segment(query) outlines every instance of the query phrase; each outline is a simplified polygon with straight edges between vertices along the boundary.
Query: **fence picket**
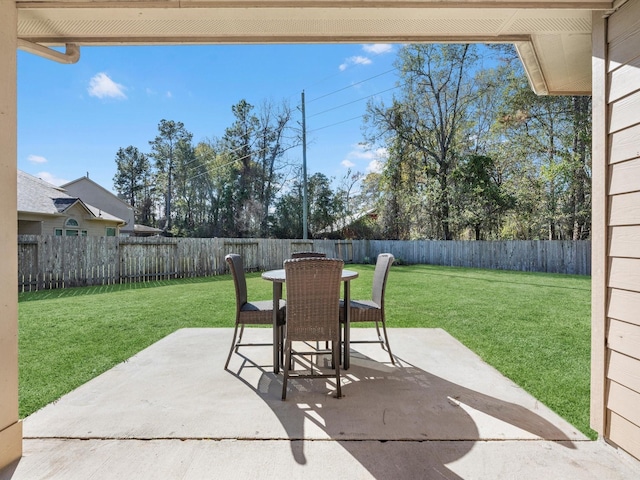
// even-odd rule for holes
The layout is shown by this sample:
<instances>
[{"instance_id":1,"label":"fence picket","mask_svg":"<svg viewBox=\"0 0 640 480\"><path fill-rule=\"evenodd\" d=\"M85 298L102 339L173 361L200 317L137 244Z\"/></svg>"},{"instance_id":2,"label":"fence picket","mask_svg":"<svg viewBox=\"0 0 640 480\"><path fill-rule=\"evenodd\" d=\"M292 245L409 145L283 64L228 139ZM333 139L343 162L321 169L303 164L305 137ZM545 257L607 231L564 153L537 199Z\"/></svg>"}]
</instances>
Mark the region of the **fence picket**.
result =
<instances>
[{"instance_id":1,"label":"fence picket","mask_svg":"<svg viewBox=\"0 0 640 480\"><path fill-rule=\"evenodd\" d=\"M378 253L389 252L394 254L398 263L438 265L587 275L591 274L591 241L434 241L426 240L404 241L378 240L319 240L210 238L202 239L150 237L146 238L124 237L59 237L48 235L20 235L18 239L18 291L24 292L84 285L107 285L119 283L148 282L167 279L217 275L227 273L224 257L227 253L239 253L244 257L246 269L252 271L282 268L282 263L292 252L310 250L326 253L328 257L340 258L349 263L374 263Z\"/></svg>"}]
</instances>

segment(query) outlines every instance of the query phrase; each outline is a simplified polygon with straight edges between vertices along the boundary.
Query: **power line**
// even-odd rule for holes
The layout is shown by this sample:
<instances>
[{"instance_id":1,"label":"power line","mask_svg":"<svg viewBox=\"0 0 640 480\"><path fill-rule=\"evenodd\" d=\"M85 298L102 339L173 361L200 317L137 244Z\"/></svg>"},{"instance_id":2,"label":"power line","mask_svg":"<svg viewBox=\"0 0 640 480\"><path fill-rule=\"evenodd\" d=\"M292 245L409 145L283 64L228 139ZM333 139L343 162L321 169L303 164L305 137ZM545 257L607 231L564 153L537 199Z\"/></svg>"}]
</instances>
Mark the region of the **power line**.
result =
<instances>
[{"instance_id":1,"label":"power line","mask_svg":"<svg viewBox=\"0 0 640 480\"><path fill-rule=\"evenodd\" d=\"M216 167L218 169L231 164L239 160L241 160L255 154L266 152L270 147L265 147L255 151L253 151L249 154L234 160L226 164ZM243 149L247 147L247 145L241 145L237 147L230 150L224 149L220 154L232 154ZM278 128L272 127L258 132L261 136L268 135L278 131ZM192 170L197 170L203 167L207 168L206 163L201 163L189 168ZM194 162L198 160L197 155L196 157L182 165L185 167ZM195 176L198 176L207 172L203 172ZM196 177L188 177L189 180ZM290 137L284 136L285 139Z\"/></svg>"},{"instance_id":2,"label":"power line","mask_svg":"<svg viewBox=\"0 0 640 480\"><path fill-rule=\"evenodd\" d=\"M349 122L358 119L362 118L362 114L358 116L354 117L341 121L337 122L321 127L308 131L308 133L311 133L341 124Z\"/></svg>"},{"instance_id":3,"label":"power line","mask_svg":"<svg viewBox=\"0 0 640 480\"><path fill-rule=\"evenodd\" d=\"M205 162L189 167L188 166L198 160L197 158L188 161L184 166L188 167L194 174L185 179L189 181L207 174L220 170L252 156L267 151L270 147L265 147L238 158L226 163L210 168ZM335 90L306 101L307 104L319 100L360 85L372 80L388 74L397 70L397 68L393 68L388 70ZM321 111L310 116L314 117L375 96L399 88L399 86L395 86L367 96ZM363 116L359 115L354 117L323 126L309 131L307 133L315 132L361 118ZM220 152L223 154L232 154L246 147L244 144L233 149ZM334 75L328 76L312 85L316 85L325 82L329 79L344 73L344 69ZM274 129L267 129L267 134L277 131ZM206 170L198 172L202 167ZM379 53L374 56L381 55ZM292 94L289 98L293 98Z\"/></svg>"},{"instance_id":4,"label":"power line","mask_svg":"<svg viewBox=\"0 0 640 480\"><path fill-rule=\"evenodd\" d=\"M308 86L309 87L318 85L324 83L328 80L342 74L350 68L360 65L360 63L352 63L345 66L345 68L341 68L339 72L329 75L323 78ZM373 52L367 52L367 57L374 58L384 55L388 54L390 52L387 50L383 51Z\"/></svg>"},{"instance_id":5,"label":"power line","mask_svg":"<svg viewBox=\"0 0 640 480\"><path fill-rule=\"evenodd\" d=\"M309 103L313 102L332 95L364 83L366 82L387 74L396 70L398 70L394 68L373 76L352 84L346 86L315 98L306 102Z\"/></svg>"},{"instance_id":6,"label":"power line","mask_svg":"<svg viewBox=\"0 0 640 480\"><path fill-rule=\"evenodd\" d=\"M330 111L338 109L343 107L360 101L365 100L389 91L396 89L404 85L396 85L396 86L386 89L358 99L336 106L319 112L307 117L310 118L323 114Z\"/></svg>"},{"instance_id":7,"label":"power line","mask_svg":"<svg viewBox=\"0 0 640 480\"><path fill-rule=\"evenodd\" d=\"M206 169L205 171L198 173L187 178L187 180L192 180L206 174L211 173L226 167L244 159L249 158L257 154L265 152L269 150L269 147L264 147L264 148L254 151L248 154L221 165L218 165L210 169L206 163L203 163L196 167L205 167ZM229 151L225 151L223 154L231 153Z\"/></svg>"}]
</instances>

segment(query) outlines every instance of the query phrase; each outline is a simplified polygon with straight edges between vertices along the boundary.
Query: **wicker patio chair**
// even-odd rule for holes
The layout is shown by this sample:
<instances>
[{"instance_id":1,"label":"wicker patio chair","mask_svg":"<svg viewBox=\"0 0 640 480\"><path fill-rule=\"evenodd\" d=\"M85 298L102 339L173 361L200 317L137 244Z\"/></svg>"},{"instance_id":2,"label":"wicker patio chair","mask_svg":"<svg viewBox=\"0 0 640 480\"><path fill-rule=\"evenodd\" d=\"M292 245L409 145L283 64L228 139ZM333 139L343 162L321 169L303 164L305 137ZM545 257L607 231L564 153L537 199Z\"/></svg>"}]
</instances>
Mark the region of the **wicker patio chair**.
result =
<instances>
[{"instance_id":1,"label":"wicker patio chair","mask_svg":"<svg viewBox=\"0 0 640 480\"><path fill-rule=\"evenodd\" d=\"M385 308L384 301L387 279L390 267L394 260L394 256L389 253L381 253L377 258L372 287L372 300L350 300L350 322L375 322L378 340L368 340L350 341L350 343L380 343L383 349L386 349L389 354L392 364L395 364L389 343L386 327ZM345 323L345 318L344 302L340 301L340 322ZM381 335L379 325L381 322L384 338Z\"/></svg>"},{"instance_id":2,"label":"wicker patio chair","mask_svg":"<svg viewBox=\"0 0 640 480\"><path fill-rule=\"evenodd\" d=\"M229 266L234 281L236 297L236 310L235 327L231 347L224 368L227 369L232 353L242 346L273 346L273 343L241 343L245 325L273 325L273 301L271 300L248 302L247 286L245 277L242 257L237 254L228 254L225 259ZM285 322L285 301L280 299L278 315L278 328L281 330ZM273 348L281 349L283 345L278 345ZM280 331L277 338L283 338ZM240 332L238 337L238 327L240 327Z\"/></svg>"},{"instance_id":3,"label":"wicker patio chair","mask_svg":"<svg viewBox=\"0 0 640 480\"><path fill-rule=\"evenodd\" d=\"M284 345L285 358L283 368L284 373L282 395L282 400L286 400L287 384L290 375L300 378L336 378L337 398L341 398L340 369L340 338L339 307L341 276L344 264L343 260L322 258L287 259L284 263L287 293L287 314ZM292 355L314 355L331 353L332 357L331 367L335 370L335 375L313 372L313 361L310 373L296 373L292 369ZM330 342L331 350L293 351L291 342L315 342Z\"/></svg>"},{"instance_id":4,"label":"wicker patio chair","mask_svg":"<svg viewBox=\"0 0 640 480\"><path fill-rule=\"evenodd\" d=\"M295 252L291 254L291 258L293 259L302 258L324 258L326 257L326 253L316 252Z\"/></svg>"}]
</instances>

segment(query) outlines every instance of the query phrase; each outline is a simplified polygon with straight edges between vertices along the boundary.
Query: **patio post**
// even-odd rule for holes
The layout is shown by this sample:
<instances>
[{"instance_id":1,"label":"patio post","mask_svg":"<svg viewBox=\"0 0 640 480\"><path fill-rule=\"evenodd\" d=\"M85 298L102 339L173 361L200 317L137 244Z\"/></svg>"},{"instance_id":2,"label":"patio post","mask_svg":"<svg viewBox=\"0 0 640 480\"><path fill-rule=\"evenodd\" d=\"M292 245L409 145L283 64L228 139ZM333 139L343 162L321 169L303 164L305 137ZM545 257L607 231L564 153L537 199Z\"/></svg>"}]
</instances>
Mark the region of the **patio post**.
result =
<instances>
[{"instance_id":1,"label":"patio post","mask_svg":"<svg viewBox=\"0 0 640 480\"><path fill-rule=\"evenodd\" d=\"M0 263L0 469L21 457L22 453L22 424L19 419L18 408L18 315L16 282L17 276L17 74L16 60L17 38L17 10L15 0L0 0L0 203L3 207L0 211L0 249L2 256Z\"/></svg>"},{"instance_id":2,"label":"patio post","mask_svg":"<svg viewBox=\"0 0 640 480\"><path fill-rule=\"evenodd\" d=\"M590 426L601 436L605 435L606 421L605 391L606 387L606 340L607 266L607 161L606 152L607 141L606 69L606 21L601 14L593 13L592 56L592 73L593 77L592 90L593 105L592 120L592 177L593 181L592 206L592 287L591 386L590 409Z\"/></svg>"}]
</instances>

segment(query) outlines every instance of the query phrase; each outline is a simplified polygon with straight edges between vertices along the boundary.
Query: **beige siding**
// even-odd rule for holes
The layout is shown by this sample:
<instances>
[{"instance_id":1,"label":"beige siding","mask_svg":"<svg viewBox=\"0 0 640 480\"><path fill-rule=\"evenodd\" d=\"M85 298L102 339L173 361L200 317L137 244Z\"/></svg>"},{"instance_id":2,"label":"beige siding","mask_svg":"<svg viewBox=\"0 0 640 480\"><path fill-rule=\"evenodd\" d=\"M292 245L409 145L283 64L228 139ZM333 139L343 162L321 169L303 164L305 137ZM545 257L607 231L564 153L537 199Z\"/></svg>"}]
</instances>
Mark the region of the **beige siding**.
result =
<instances>
[{"instance_id":1,"label":"beige siding","mask_svg":"<svg viewBox=\"0 0 640 480\"><path fill-rule=\"evenodd\" d=\"M630 356L628 357L640 359L640 329L637 324L633 324L619 321L611 318L609 323L608 344L610 350ZM614 375L612 372L609 376Z\"/></svg>"},{"instance_id":2,"label":"beige siding","mask_svg":"<svg viewBox=\"0 0 640 480\"><path fill-rule=\"evenodd\" d=\"M65 222L70 218L75 219L78 223L78 227L71 227L81 231L86 230L88 236L106 236L106 227L117 227L118 222L97 219L93 217L80 205L76 204L67 210L64 215L43 217L42 220L41 233L45 235L54 235L56 229L66 229Z\"/></svg>"},{"instance_id":3,"label":"beige siding","mask_svg":"<svg viewBox=\"0 0 640 480\"><path fill-rule=\"evenodd\" d=\"M637 141L640 136L640 124L615 133L610 136L611 146L611 152L610 163L614 164L615 163L638 157L640 157L640 143Z\"/></svg>"},{"instance_id":4,"label":"beige siding","mask_svg":"<svg viewBox=\"0 0 640 480\"><path fill-rule=\"evenodd\" d=\"M610 410L608 418L609 431L607 437L615 443L637 458L640 458L640 430L637 425L618 415Z\"/></svg>"},{"instance_id":5,"label":"beige siding","mask_svg":"<svg viewBox=\"0 0 640 480\"><path fill-rule=\"evenodd\" d=\"M611 351L609 359L609 379L621 385L626 385L632 390L636 392L640 392L640 360L636 359L614 351Z\"/></svg>"},{"instance_id":6,"label":"beige siding","mask_svg":"<svg viewBox=\"0 0 640 480\"><path fill-rule=\"evenodd\" d=\"M615 102L609 105L611 110L610 119L610 133L621 130L629 126L640 122L640 93L636 92L615 101Z\"/></svg>"},{"instance_id":7,"label":"beige siding","mask_svg":"<svg viewBox=\"0 0 640 480\"><path fill-rule=\"evenodd\" d=\"M636 158L636 159L615 164L610 167L611 171L610 194L613 195L632 192L636 191L640 189L640 185L638 181L640 178L640 159Z\"/></svg>"},{"instance_id":8,"label":"beige siding","mask_svg":"<svg viewBox=\"0 0 640 480\"><path fill-rule=\"evenodd\" d=\"M640 321L640 315L638 314L640 311L640 293L636 292L632 292L624 290L612 289L610 294L610 298L608 312L608 317L619 320L632 323L636 323ZM640 374L640 369L638 373Z\"/></svg>"},{"instance_id":9,"label":"beige siding","mask_svg":"<svg viewBox=\"0 0 640 480\"><path fill-rule=\"evenodd\" d=\"M609 254L613 257L621 257L640 258L640 225L632 225L628 226L621 226L610 228L610 243Z\"/></svg>"},{"instance_id":10,"label":"beige siding","mask_svg":"<svg viewBox=\"0 0 640 480\"><path fill-rule=\"evenodd\" d=\"M594 151L594 179L598 165L605 164L604 177L594 184L594 204L602 202L605 224L597 227L604 238L598 246L594 245L594 271L598 262L604 274L600 277L594 276L593 346L595 350L593 356L592 393L592 425L607 438L640 459L640 328L640 209L640 52L637 47L640 42L640 0L625 4L605 22L609 24L600 31L608 33L602 53L594 41L594 58L601 55L602 64L594 59L594 97L605 98L607 103L603 107L604 117L597 120L598 113L594 106L594 147L604 137L605 152Z\"/></svg>"},{"instance_id":11,"label":"beige siding","mask_svg":"<svg viewBox=\"0 0 640 480\"><path fill-rule=\"evenodd\" d=\"M640 259L635 259L611 257L610 262L610 269L608 286L612 288L617 288L625 290L640 291Z\"/></svg>"},{"instance_id":12,"label":"beige siding","mask_svg":"<svg viewBox=\"0 0 640 480\"><path fill-rule=\"evenodd\" d=\"M615 382L611 382L609 391L608 406L609 409L614 412L618 412L624 418L635 425L640 425L640 411L637 407L640 403L640 394Z\"/></svg>"},{"instance_id":13,"label":"beige siding","mask_svg":"<svg viewBox=\"0 0 640 480\"><path fill-rule=\"evenodd\" d=\"M609 101L614 101L632 93L640 82L640 58L635 58L630 61L630 63L622 66L613 72L611 76L611 86L609 96Z\"/></svg>"},{"instance_id":14,"label":"beige siding","mask_svg":"<svg viewBox=\"0 0 640 480\"><path fill-rule=\"evenodd\" d=\"M640 224L640 192L633 193L612 196L609 200L610 206L609 226L623 225L636 225Z\"/></svg>"}]
</instances>

